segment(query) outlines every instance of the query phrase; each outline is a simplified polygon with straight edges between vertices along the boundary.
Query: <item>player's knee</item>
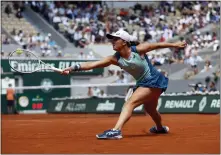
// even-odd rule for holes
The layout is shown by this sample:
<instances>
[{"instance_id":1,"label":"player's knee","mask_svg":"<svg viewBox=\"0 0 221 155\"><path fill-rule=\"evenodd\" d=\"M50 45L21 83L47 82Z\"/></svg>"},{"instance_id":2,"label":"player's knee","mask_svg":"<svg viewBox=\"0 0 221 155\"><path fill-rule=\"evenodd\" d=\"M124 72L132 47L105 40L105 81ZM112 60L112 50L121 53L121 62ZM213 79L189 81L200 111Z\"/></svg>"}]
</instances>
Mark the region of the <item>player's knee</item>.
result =
<instances>
[{"instance_id":1,"label":"player's knee","mask_svg":"<svg viewBox=\"0 0 221 155\"><path fill-rule=\"evenodd\" d=\"M129 106L134 109L135 108L140 105L140 103L135 101L130 101L126 104Z\"/></svg>"}]
</instances>

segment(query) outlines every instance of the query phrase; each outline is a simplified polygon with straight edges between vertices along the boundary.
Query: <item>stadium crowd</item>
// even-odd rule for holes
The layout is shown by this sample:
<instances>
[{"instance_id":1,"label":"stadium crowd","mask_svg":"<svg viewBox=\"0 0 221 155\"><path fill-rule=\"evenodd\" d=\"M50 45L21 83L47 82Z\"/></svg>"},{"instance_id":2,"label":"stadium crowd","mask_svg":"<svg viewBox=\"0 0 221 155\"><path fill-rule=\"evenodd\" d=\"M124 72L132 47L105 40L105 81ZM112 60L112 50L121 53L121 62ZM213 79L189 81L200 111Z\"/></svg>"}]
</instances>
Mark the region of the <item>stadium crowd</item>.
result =
<instances>
[{"instance_id":1,"label":"stadium crowd","mask_svg":"<svg viewBox=\"0 0 221 155\"><path fill-rule=\"evenodd\" d=\"M204 60L199 54L203 48L212 48L211 52L215 52L219 50L220 47L218 38L216 32L206 32L206 34L202 34L197 30L204 27L211 23L219 24L220 20L220 2L216 1L194 1L196 2L185 1L181 2L167 1L160 2L160 5L156 8L146 5L142 5L138 3L134 6L127 9L108 8L108 5L97 2L89 2L35 1L25 2L29 4L34 11L41 14L49 23L53 25L55 29L64 34L65 37L77 47L83 48L87 47L90 43L106 43L107 41L105 35L116 31L120 29L124 29L138 38L140 42L146 41L151 42L164 42L176 36L180 36L188 34L191 36L186 40L188 44L187 48L184 50L176 49L172 55L161 54L157 53L148 55L149 58L154 66L161 66L165 64L178 63L182 63L191 67L191 76L209 71L215 67L211 64L211 60ZM58 56L63 56L59 48L53 40L50 33L46 34L40 33L27 33L20 29L14 28L10 33L14 40L25 49L27 48L33 50L37 47L40 47L42 56L49 56L52 51L57 51ZM217 82L220 77L220 67L210 76L205 79L205 85L199 83L191 85L193 92L212 92L217 90ZM25 3L19 2L12 2L13 6L9 5L5 7L4 12L9 17L14 16L19 19L23 19L23 12L25 8ZM109 69L109 76L118 75L114 82L117 83L126 83L133 82L133 78L124 71L119 71L115 72ZM102 90L96 87L94 88L88 88L88 96L106 97L108 95ZM94 59L93 53L86 55L82 52L78 55L78 59ZM2 44L12 44L12 39L4 35L2 38ZM198 63L206 61L202 70L198 70ZM159 69L164 75L169 76L168 73L163 70ZM184 41L184 37L180 37L180 41ZM1 51L1 55L4 55L4 51ZM178 5L175 3L181 3Z\"/></svg>"},{"instance_id":2,"label":"stadium crowd","mask_svg":"<svg viewBox=\"0 0 221 155\"><path fill-rule=\"evenodd\" d=\"M33 9L43 15L46 20L54 26L57 30L61 32L72 42L77 46L79 46L79 40L84 40L84 42L101 43L106 42L105 34L114 32L120 29L125 29L130 33L138 37L141 42L146 41L165 41L175 36L193 32L205 26L210 23L219 23L220 19L219 11L220 7L219 6L220 2L204 2L200 1L192 2L179 2L179 5L172 1L161 2L159 6L155 8L150 5L144 6L138 3L133 7L126 9L109 8L105 3L97 2L41 2L34 1L30 2Z\"/></svg>"},{"instance_id":3,"label":"stadium crowd","mask_svg":"<svg viewBox=\"0 0 221 155\"><path fill-rule=\"evenodd\" d=\"M39 32L35 34L36 33L28 32L29 33L23 31L26 31L22 28L19 28L19 27L15 25L15 26L11 32L10 33L10 34L17 43L22 46L23 49L28 49L33 50L36 48L34 47L39 47L41 50L41 56L49 56L52 50L56 51L58 48L58 47L55 42L52 38L50 33L46 34L40 33ZM25 3L23 2L16 2L10 3L12 2L7 2L6 6L3 13L7 14L7 16L8 18L13 17L15 17L20 20L22 17L23 19L23 12L25 9ZM11 39L7 37L4 37L3 40L2 44L9 44L11 43ZM60 53L58 50L58 57Z\"/></svg>"},{"instance_id":4,"label":"stadium crowd","mask_svg":"<svg viewBox=\"0 0 221 155\"><path fill-rule=\"evenodd\" d=\"M119 9L115 8L109 8L105 2L83 2L45 1L31 1L26 3L29 4L34 11L40 14L59 31L65 35L76 47L85 48L91 43L103 43L107 42L105 35L120 29L125 29L131 34L138 37L139 41L141 42L145 41L154 42L158 41L163 42L174 37L188 34L192 36L187 41L188 45L185 50L176 49L172 55L160 54L159 53L148 56L154 66L161 66L165 64L178 63L183 63L189 65L193 70L194 74L201 72L205 72L212 68L210 61L206 61L204 69L198 72L197 63L203 61L203 57L199 56L200 49L212 47L213 52L218 50L220 45L216 33L207 32L206 34L202 34L197 30L211 23L215 23L216 24L220 22L220 2L216 1L211 2L199 1L192 2L188 1L177 2L173 1L162 1L157 8L150 5L142 5L138 3L134 6L127 9L123 8ZM53 50L57 51L58 56L62 56L61 52L55 42L51 38L51 34L44 34L40 33L34 34L26 34L21 30L13 29L11 34L16 41L25 48L33 49L37 46L41 47L42 56L50 55L51 51ZM22 18L22 12L25 8L23 3L17 2L13 2L13 8L7 5L4 12L9 16L11 15L13 9L16 9L16 18ZM126 83L131 80L126 73L114 73L110 70L110 75L116 74L119 78L115 82L122 83ZM95 56L93 54L85 55L81 52L78 57L80 59L90 59ZM3 39L3 44L10 44L11 40L7 37ZM166 75L168 76L167 72L161 71ZM185 39L180 36L181 41Z\"/></svg>"},{"instance_id":5,"label":"stadium crowd","mask_svg":"<svg viewBox=\"0 0 221 155\"><path fill-rule=\"evenodd\" d=\"M150 5L142 5L138 3L134 6L127 9L123 8L119 9L115 8L110 8L105 3L97 2L35 2L35 1L30 4L33 10L39 13L59 31L65 35L75 46L83 48L92 43L106 43L107 41L105 36L107 33L111 33L121 29L127 30L131 34L137 37L140 42L146 41L153 42L159 41L163 42L176 36L179 36L196 32L188 42L188 47L185 51L178 49L170 56L163 54L150 55L149 57L153 65L160 66L164 64L176 62L177 63L184 63L191 66L197 75L198 71L196 68L198 62L202 61L202 59L198 54L200 49L213 46L213 51L217 51L219 48L219 44L215 33L211 34L208 31L205 35L201 35L198 29L202 28L211 23L219 23L220 19L219 11L220 11L219 2L205 2L203 1L189 2L181 1L183 2L166 1L160 2L160 5L156 8ZM181 36L180 40L185 40Z\"/></svg>"},{"instance_id":6,"label":"stadium crowd","mask_svg":"<svg viewBox=\"0 0 221 155\"><path fill-rule=\"evenodd\" d=\"M205 78L205 82L204 84L201 82L199 82L195 84L189 84L190 88L191 86L191 91L194 92L204 93L211 92L216 92L218 91L217 86L218 88L218 80L220 77L219 78L220 74L220 70L217 70L217 72L214 72L212 76L208 76Z\"/></svg>"}]
</instances>

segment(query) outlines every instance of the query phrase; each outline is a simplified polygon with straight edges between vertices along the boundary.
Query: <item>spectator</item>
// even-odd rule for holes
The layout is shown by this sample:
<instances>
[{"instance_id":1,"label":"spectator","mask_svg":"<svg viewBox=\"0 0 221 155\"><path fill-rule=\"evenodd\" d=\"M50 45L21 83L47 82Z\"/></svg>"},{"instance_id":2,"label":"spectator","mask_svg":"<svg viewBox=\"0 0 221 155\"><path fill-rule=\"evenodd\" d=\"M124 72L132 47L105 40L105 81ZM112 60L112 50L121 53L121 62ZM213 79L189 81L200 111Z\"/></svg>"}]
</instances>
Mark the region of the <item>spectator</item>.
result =
<instances>
[{"instance_id":1,"label":"spectator","mask_svg":"<svg viewBox=\"0 0 221 155\"><path fill-rule=\"evenodd\" d=\"M38 32L36 38L35 36L36 41L41 42L44 40L43 36L39 33Z\"/></svg>"},{"instance_id":2,"label":"spectator","mask_svg":"<svg viewBox=\"0 0 221 155\"><path fill-rule=\"evenodd\" d=\"M67 38L68 38L70 42L74 42L73 37L75 33L75 26L73 23L68 29L67 33L66 31Z\"/></svg>"},{"instance_id":3,"label":"spectator","mask_svg":"<svg viewBox=\"0 0 221 155\"><path fill-rule=\"evenodd\" d=\"M213 46L213 50L214 52L218 50L219 50L220 45L218 40L215 40Z\"/></svg>"},{"instance_id":4,"label":"spectator","mask_svg":"<svg viewBox=\"0 0 221 155\"><path fill-rule=\"evenodd\" d=\"M89 46L89 43L87 39L85 38L85 34L83 31L82 36L78 41L78 44L80 48L85 48L88 44Z\"/></svg>"},{"instance_id":5,"label":"spectator","mask_svg":"<svg viewBox=\"0 0 221 155\"><path fill-rule=\"evenodd\" d=\"M14 36L16 35L16 29L14 27L12 31L11 30L11 35Z\"/></svg>"},{"instance_id":6,"label":"spectator","mask_svg":"<svg viewBox=\"0 0 221 155\"><path fill-rule=\"evenodd\" d=\"M56 30L59 30L59 23L63 22L61 20L61 18L58 13L53 17L53 25Z\"/></svg>"},{"instance_id":7,"label":"spectator","mask_svg":"<svg viewBox=\"0 0 221 155\"><path fill-rule=\"evenodd\" d=\"M86 55L81 51L79 55L78 54L78 59L81 60L85 60L86 59Z\"/></svg>"},{"instance_id":8,"label":"spectator","mask_svg":"<svg viewBox=\"0 0 221 155\"><path fill-rule=\"evenodd\" d=\"M3 58L4 54L4 50L1 50L1 55Z\"/></svg>"},{"instance_id":9,"label":"spectator","mask_svg":"<svg viewBox=\"0 0 221 155\"><path fill-rule=\"evenodd\" d=\"M14 106L15 102L14 103L15 99L15 92L13 88L12 89L12 84L7 85L9 86L6 91L8 92L6 92L7 106L8 114L13 114L15 110L15 104Z\"/></svg>"},{"instance_id":10,"label":"spectator","mask_svg":"<svg viewBox=\"0 0 221 155\"><path fill-rule=\"evenodd\" d=\"M162 55L158 54L155 55L157 56L154 56L152 60L152 64L155 66L160 66L164 64L165 60L164 56L163 58Z\"/></svg>"},{"instance_id":11,"label":"spectator","mask_svg":"<svg viewBox=\"0 0 221 155\"><path fill-rule=\"evenodd\" d=\"M98 97L101 91L98 87L94 87L93 90L93 95L94 97Z\"/></svg>"},{"instance_id":12,"label":"spectator","mask_svg":"<svg viewBox=\"0 0 221 155\"><path fill-rule=\"evenodd\" d=\"M194 72L194 74L197 74L198 72L198 62L204 61L203 60L200 56L199 57L197 53L194 53L193 55L189 57L184 61L185 63L190 65Z\"/></svg>"},{"instance_id":13,"label":"spectator","mask_svg":"<svg viewBox=\"0 0 221 155\"><path fill-rule=\"evenodd\" d=\"M91 87L88 87L88 94L87 92L88 97L92 97L93 95L93 91Z\"/></svg>"},{"instance_id":14,"label":"spectator","mask_svg":"<svg viewBox=\"0 0 221 155\"><path fill-rule=\"evenodd\" d=\"M16 13L16 17L19 19L23 18L21 9L19 8Z\"/></svg>"},{"instance_id":15,"label":"spectator","mask_svg":"<svg viewBox=\"0 0 221 155\"><path fill-rule=\"evenodd\" d=\"M11 44L11 42L10 38L6 37L3 41L3 44Z\"/></svg>"},{"instance_id":16,"label":"spectator","mask_svg":"<svg viewBox=\"0 0 221 155\"><path fill-rule=\"evenodd\" d=\"M50 55L51 52L50 45L47 44L45 40L43 40L43 41L40 48L41 48L42 56L43 57Z\"/></svg>"},{"instance_id":17,"label":"spectator","mask_svg":"<svg viewBox=\"0 0 221 155\"><path fill-rule=\"evenodd\" d=\"M121 72L118 76L118 80L117 78L116 83L127 83L127 80L124 74L122 73Z\"/></svg>"},{"instance_id":18,"label":"spectator","mask_svg":"<svg viewBox=\"0 0 221 155\"><path fill-rule=\"evenodd\" d=\"M82 37L82 34L80 30L78 29L80 28L77 28L75 33L74 34L73 39L75 47L78 47L79 45L79 41Z\"/></svg>"},{"instance_id":19,"label":"spectator","mask_svg":"<svg viewBox=\"0 0 221 155\"><path fill-rule=\"evenodd\" d=\"M61 57L62 55L62 50L57 48L59 47L56 45L52 48L54 48L55 53L57 53L57 57Z\"/></svg>"},{"instance_id":20,"label":"spectator","mask_svg":"<svg viewBox=\"0 0 221 155\"><path fill-rule=\"evenodd\" d=\"M91 50L87 56L87 60L93 60L95 57L92 51Z\"/></svg>"},{"instance_id":21,"label":"spectator","mask_svg":"<svg viewBox=\"0 0 221 155\"><path fill-rule=\"evenodd\" d=\"M201 73L209 71L212 67L211 63L208 59L205 63L204 69L200 71L203 72Z\"/></svg>"},{"instance_id":22,"label":"spectator","mask_svg":"<svg viewBox=\"0 0 221 155\"><path fill-rule=\"evenodd\" d=\"M99 95L97 96L101 98L107 97L107 94L104 93L104 90L101 90Z\"/></svg>"},{"instance_id":23,"label":"spectator","mask_svg":"<svg viewBox=\"0 0 221 155\"><path fill-rule=\"evenodd\" d=\"M186 34L194 31L205 26L211 22L216 22L220 20L219 9L215 3L215 1L205 5L204 2L191 3L179 2L181 4L175 5L175 3L167 2L162 6L163 2L156 9L151 6L143 6L138 3L135 6L128 9L123 8L117 13L115 8L112 9L108 8L104 4L101 8L101 3L97 4L94 2L85 2L84 5L76 5L76 7L66 7L62 2L58 4L54 2L45 3L47 9L42 12L41 13L50 20L55 20L60 23L65 27L64 31L68 32L72 24L69 24L69 21L75 23L76 27L80 27L80 32L87 27L91 30L89 36L90 39L86 38L89 42L96 43L105 42L104 37L106 33L111 33L117 29L127 29L130 33L134 32L134 34L139 38L141 42L146 41L151 38L161 39L161 41L167 40L177 35ZM41 11L41 5L38 5L39 2L36 2L36 7L39 7ZM71 33L73 37L76 32L75 31ZM78 10L84 10L83 13ZM136 14L142 17L138 18ZM59 29L58 23L56 28ZM173 13L170 17L169 13ZM78 37L77 40L81 38L82 37ZM155 41L152 39L148 41ZM73 2L69 2L70 5ZM183 12L179 12L180 9ZM167 25L164 23L170 23Z\"/></svg>"},{"instance_id":24,"label":"spectator","mask_svg":"<svg viewBox=\"0 0 221 155\"><path fill-rule=\"evenodd\" d=\"M5 8L5 12L8 16L9 18L11 13L12 15L12 9L10 5L8 3L7 6Z\"/></svg>"},{"instance_id":25,"label":"spectator","mask_svg":"<svg viewBox=\"0 0 221 155\"><path fill-rule=\"evenodd\" d=\"M206 88L208 89L210 82L211 79L210 76L208 76L205 78Z\"/></svg>"},{"instance_id":26,"label":"spectator","mask_svg":"<svg viewBox=\"0 0 221 155\"><path fill-rule=\"evenodd\" d=\"M216 83L212 81L210 84L210 87L209 92L212 92L217 91L215 84Z\"/></svg>"}]
</instances>

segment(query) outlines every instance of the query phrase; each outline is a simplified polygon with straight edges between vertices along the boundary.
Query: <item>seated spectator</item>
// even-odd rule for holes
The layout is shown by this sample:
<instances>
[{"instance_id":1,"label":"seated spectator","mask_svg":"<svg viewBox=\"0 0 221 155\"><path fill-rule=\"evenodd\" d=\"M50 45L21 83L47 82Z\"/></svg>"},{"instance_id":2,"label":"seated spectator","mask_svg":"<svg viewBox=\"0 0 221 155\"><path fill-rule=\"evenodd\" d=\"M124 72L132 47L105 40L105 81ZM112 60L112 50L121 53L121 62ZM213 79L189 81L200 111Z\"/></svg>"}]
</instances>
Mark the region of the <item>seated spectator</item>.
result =
<instances>
[{"instance_id":1,"label":"seated spectator","mask_svg":"<svg viewBox=\"0 0 221 155\"><path fill-rule=\"evenodd\" d=\"M50 55L51 52L50 45L47 44L45 40L43 40L43 41L40 48L41 48L42 56L43 57Z\"/></svg>"},{"instance_id":2,"label":"seated spectator","mask_svg":"<svg viewBox=\"0 0 221 155\"><path fill-rule=\"evenodd\" d=\"M120 73L120 75L118 75L118 80L117 78L116 83L127 83L127 79L126 79L124 74Z\"/></svg>"},{"instance_id":3,"label":"seated spectator","mask_svg":"<svg viewBox=\"0 0 221 155\"><path fill-rule=\"evenodd\" d=\"M155 66L160 66L164 64L165 60L164 56L163 58L162 55L158 54L152 59L152 64Z\"/></svg>"},{"instance_id":4,"label":"seated spectator","mask_svg":"<svg viewBox=\"0 0 221 155\"><path fill-rule=\"evenodd\" d=\"M107 94L103 92L105 91L103 90L101 90L99 95L98 96L98 97L103 98L103 97L107 97Z\"/></svg>"},{"instance_id":5,"label":"seated spectator","mask_svg":"<svg viewBox=\"0 0 221 155\"><path fill-rule=\"evenodd\" d=\"M29 37L27 39L28 44L28 48L29 48L32 49L30 48L35 48L36 44L37 46L36 37L31 34L29 34Z\"/></svg>"},{"instance_id":6,"label":"seated spectator","mask_svg":"<svg viewBox=\"0 0 221 155\"><path fill-rule=\"evenodd\" d=\"M68 29L66 32L66 35L70 42L74 42L73 37L75 33L75 26L73 23Z\"/></svg>"},{"instance_id":7,"label":"seated spectator","mask_svg":"<svg viewBox=\"0 0 221 155\"><path fill-rule=\"evenodd\" d=\"M204 40L208 41L208 42L212 41L212 36L209 32L206 32L205 36L204 34Z\"/></svg>"},{"instance_id":8,"label":"seated spectator","mask_svg":"<svg viewBox=\"0 0 221 155\"><path fill-rule=\"evenodd\" d=\"M12 31L11 30L11 35L14 36L16 35L16 29L14 27Z\"/></svg>"},{"instance_id":9,"label":"seated spectator","mask_svg":"<svg viewBox=\"0 0 221 155\"><path fill-rule=\"evenodd\" d=\"M19 19L23 18L21 9L19 8L16 13L16 17Z\"/></svg>"},{"instance_id":10,"label":"seated spectator","mask_svg":"<svg viewBox=\"0 0 221 155\"><path fill-rule=\"evenodd\" d=\"M78 54L78 59L81 60L85 60L86 59L86 55L82 52L80 52L79 56Z\"/></svg>"},{"instance_id":11,"label":"seated spectator","mask_svg":"<svg viewBox=\"0 0 221 155\"><path fill-rule=\"evenodd\" d=\"M6 37L3 41L3 44L10 44L11 42L10 38Z\"/></svg>"},{"instance_id":12,"label":"seated spectator","mask_svg":"<svg viewBox=\"0 0 221 155\"><path fill-rule=\"evenodd\" d=\"M55 41L50 39L51 40L47 41L48 45L52 47L54 47L56 45Z\"/></svg>"},{"instance_id":13,"label":"seated spectator","mask_svg":"<svg viewBox=\"0 0 221 155\"><path fill-rule=\"evenodd\" d=\"M93 60L95 57L92 51L91 50L87 56L87 60Z\"/></svg>"},{"instance_id":14,"label":"seated spectator","mask_svg":"<svg viewBox=\"0 0 221 155\"><path fill-rule=\"evenodd\" d=\"M212 66L209 60L208 59L205 63L204 69L201 70L202 73L205 72L209 71L212 67Z\"/></svg>"},{"instance_id":15,"label":"seated spectator","mask_svg":"<svg viewBox=\"0 0 221 155\"><path fill-rule=\"evenodd\" d=\"M101 91L98 87L94 87L93 90L93 95L94 97L98 97Z\"/></svg>"},{"instance_id":16,"label":"seated spectator","mask_svg":"<svg viewBox=\"0 0 221 155\"><path fill-rule=\"evenodd\" d=\"M12 15L12 9L10 5L8 3L7 6L5 8L5 12L8 16L9 18L11 13Z\"/></svg>"},{"instance_id":17,"label":"seated spectator","mask_svg":"<svg viewBox=\"0 0 221 155\"><path fill-rule=\"evenodd\" d=\"M79 45L79 41L81 37L82 39L82 32L78 29L80 28L77 28L75 34L74 32L73 40L75 47L78 47Z\"/></svg>"},{"instance_id":18,"label":"seated spectator","mask_svg":"<svg viewBox=\"0 0 221 155\"><path fill-rule=\"evenodd\" d=\"M83 31L82 36L78 41L78 46L81 48L85 48L88 44L89 46L89 43L87 39L85 38L85 34Z\"/></svg>"},{"instance_id":19,"label":"seated spectator","mask_svg":"<svg viewBox=\"0 0 221 155\"><path fill-rule=\"evenodd\" d=\"M42 33L37 33L36 40L40 42L42 42L44 39L42 35L40 34Z\"/></svg>"},{"instance_id":20,"label":"seated spectator","mask_svg":"<svg viewBox=\"0 0 221 155\"><path fill-rule=\"evenodd\" d=\"M57 13L53 18L53 25L56 30L59 30L59 23L63 22L62 21L60 15L59 17L59 13Z\"/></svg>"},{"instance_id":21,"label":"seated spectator","mask_svg":"<svg viewBox=\"0 0 221 155\"><path fill-rule=\"evenodd\" d=\"M214 52L218 50L219 50L220 46L219 41L217 40L215 40L213 46L213 50Z\"/></svg>"},{"instance_id":22,"label":"seated spectator","mask_svg":"<svg viewBox=\"0 0 221 155\"><path fill-rule=\"evenodd\" d=\"M162 34L160 40L158 41L163 42L167 41L166 40L164 37L164 35Z\"/></svg>"},{"instance_id":23,"label":"seated spectator","mask_svg":"<svg viewBox=\"0 0 221 155\"><path fill-rule=\"evenodd\" d=\"M88 92L87 93L88 97L93 97L93 91L92 87L88 87Z\"/></svg>"},{"instance_id":24,"label":"seated spectator","mask_svg":"<svg viewBox=\"0 0 221 155\"><path fill-rule=\"evenodd\" d=\"M189 64L193 70L195 75L196 74L198 73L198 62L204 61L203 60L200 56L199 57L197 53L194 53L194 54L190 56L185 60L184 61L185 64Z\"/></svg>"},{"instance_id":25,"label":"seated spectator","mask_svg":"<svg viewBox=\"0 0 221 155\"><path fill-rule=\"evenodd\" d=\"M62 55L62 50L60 48L59 50L57 45L54 45L53 48L55 52L56 54L57 52L57 57L61 57Z\"/></svg>"},{"instance_id":26,"label":"seated spectator","mask_svg":"<svg viewBox=\"0 0 221 155\"><path fill-rule=\"evenodd\" d=\"M218 90L216 88L215 82L212 81L210 84L210 87L209 92L213 92Z\"/></svg>"},{"instance_id":27,"label":"seated spectator","mask_svg":"<svg viewBox=\"0 0 221 155\"><path fill-rule=\"evenodd\" d=\"M108 69L108 76L113 76L115 72L116 71Z\"/></svg>"}]
</instances>

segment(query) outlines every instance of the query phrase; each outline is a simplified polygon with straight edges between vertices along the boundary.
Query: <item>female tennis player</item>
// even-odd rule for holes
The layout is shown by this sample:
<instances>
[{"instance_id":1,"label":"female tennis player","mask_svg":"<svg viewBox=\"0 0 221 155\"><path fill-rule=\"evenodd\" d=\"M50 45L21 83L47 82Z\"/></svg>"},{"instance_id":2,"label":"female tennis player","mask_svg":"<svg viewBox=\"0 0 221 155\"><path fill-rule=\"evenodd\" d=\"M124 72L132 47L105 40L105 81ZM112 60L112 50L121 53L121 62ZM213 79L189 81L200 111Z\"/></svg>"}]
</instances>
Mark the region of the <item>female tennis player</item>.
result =
<instances>
[{"instance_id":1,"label":"female tennis player","mask_svg":"<svg viewBox=\"0 0 221 155\"><path fill-rule=\"evenodd\" d=\"M89 70L95 68L107 67L112 64L120 67L126 71L133 76L136 80L136 85L134 88L134 92L130 98L126 102L124 106L117 122L114 128L107 130L100 134L95 136L99 139L119 139L123 138L121 130L125 124L131 117L132 113L134 109L144 103L144 108L146 112L151 116L156 125L149 129L151 133L168 133L170 129L166 126L163 127L160 114L156 109L158 103L158 99L162 92L166 91L168 84L168 78L156 70L152 65L146 54L148 52L156 49L165 48L183 48L186 46L186 42L166 43L143 43L136 45L131 45L132 36L125 31L120 30L113 34L107 34L106 37L111 40L111 42L116 53L101 60L93 62L87 62L80 64L75 65L64 69L62 74L68 74L72 71Z\"/></svg>"}]
</instances>

